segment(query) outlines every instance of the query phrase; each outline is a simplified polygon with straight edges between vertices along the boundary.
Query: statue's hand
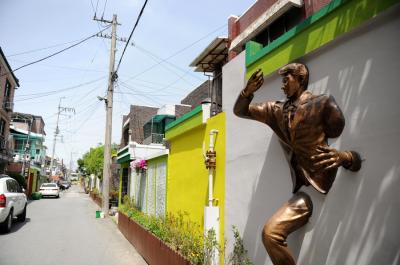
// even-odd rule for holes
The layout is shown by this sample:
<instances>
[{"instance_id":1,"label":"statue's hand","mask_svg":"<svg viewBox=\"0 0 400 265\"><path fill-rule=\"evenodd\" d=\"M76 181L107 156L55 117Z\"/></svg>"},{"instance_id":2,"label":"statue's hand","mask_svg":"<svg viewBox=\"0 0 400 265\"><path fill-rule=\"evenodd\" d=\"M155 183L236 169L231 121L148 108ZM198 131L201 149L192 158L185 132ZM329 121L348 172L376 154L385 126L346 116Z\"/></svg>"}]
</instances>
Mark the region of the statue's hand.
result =
<instances>
[{"instance_id":1,"label":"statue's hand","mask_svg":"<svg viewBox=\"0 0 400 265\"><path fill-rule=\"evenodd\" d=\"M311 157L312 161L313 161L315 166L323 168L323 170L327 170L337 168L345 164L346 163L351 163L352 159L351 155L347 152L343 152L327 146L318 146L317 148L318 154Z\"/></svg>"},{"instance_id":2,"label":"statue's hand","mask_svg":"<svg viewBox=\"0 0 400 265\"><path fill-rule=\"evenodd\" d=\"M252 94L259 89L262 85L264 81L263 76L263 72L260 70L262 69L259 69L253 73L249 79L246 86L243 91L244 96L248 97L248 96Z\"/></svg>"}]
</instances>

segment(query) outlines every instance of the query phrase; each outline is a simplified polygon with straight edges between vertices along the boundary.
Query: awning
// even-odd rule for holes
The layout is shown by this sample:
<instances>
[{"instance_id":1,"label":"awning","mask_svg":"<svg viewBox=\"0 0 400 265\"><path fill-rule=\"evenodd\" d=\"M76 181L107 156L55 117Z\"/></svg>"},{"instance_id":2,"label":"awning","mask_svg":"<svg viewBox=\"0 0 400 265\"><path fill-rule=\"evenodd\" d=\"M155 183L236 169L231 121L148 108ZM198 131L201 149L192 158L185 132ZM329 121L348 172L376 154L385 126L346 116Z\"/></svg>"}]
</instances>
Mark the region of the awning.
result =
<instances>
[{"instance_id":1,"label":"awning","mask_svg":"<svg viewBox=\"0 0 400 265\"><path fill-rule=\"evenodd\" d=\"M224 37L218 37L212 41L190 65L192 67L196 67L195 72L213 72L225 63L227 59L228 53L228 38Z\"/></svg>"},{"instance_id":2,"label":"awning","mask_svg":"<svg viewBox=\"0 0 400 265\"><path fill-rule=\"evenodd\" d=\"M26 135L28 135L29 133L30 137L44 139L44 135L42 134L35 133L26 131L26 130L15 128L14 126L10 126L10 130L15 132L18 133Z\"/></svg>"}]
</instances>

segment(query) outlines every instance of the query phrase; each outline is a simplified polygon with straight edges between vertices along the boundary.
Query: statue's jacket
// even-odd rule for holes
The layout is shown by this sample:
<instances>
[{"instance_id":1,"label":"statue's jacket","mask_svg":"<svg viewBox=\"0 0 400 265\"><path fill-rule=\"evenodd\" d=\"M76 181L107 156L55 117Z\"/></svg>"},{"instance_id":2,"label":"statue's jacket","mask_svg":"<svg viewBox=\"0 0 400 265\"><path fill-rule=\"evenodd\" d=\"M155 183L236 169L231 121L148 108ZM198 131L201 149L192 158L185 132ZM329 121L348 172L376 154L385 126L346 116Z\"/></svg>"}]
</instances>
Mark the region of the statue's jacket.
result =
<instances>
[{"instance_id":1,"label":"statue's jacket","mask_svg":"<svg viewBox=\"0 0 400 265\"><path fill-rule=\"evenodd\" d=\"M279 101L250 104L254 96L245 97L240 94L234 106L234 113L240 117L257 120L270 126L277 135L286 154L290 166L293 185L293 193L297 192L303 184L307 186L310 184L321 193L326 194L331 187L336 177L337 169L325 170L314 165L314 163L311 159L312 156L318 154L317 146L328 146L327 139L339 137L342 132L345 125L345 120L342 112L332 96L324 95L314 95L310 92L306 90L301 95L296 105L297 107L292 115L291 121L289 125L284 116L284 105L289 101Z\"/></svg>"}]
</instances>

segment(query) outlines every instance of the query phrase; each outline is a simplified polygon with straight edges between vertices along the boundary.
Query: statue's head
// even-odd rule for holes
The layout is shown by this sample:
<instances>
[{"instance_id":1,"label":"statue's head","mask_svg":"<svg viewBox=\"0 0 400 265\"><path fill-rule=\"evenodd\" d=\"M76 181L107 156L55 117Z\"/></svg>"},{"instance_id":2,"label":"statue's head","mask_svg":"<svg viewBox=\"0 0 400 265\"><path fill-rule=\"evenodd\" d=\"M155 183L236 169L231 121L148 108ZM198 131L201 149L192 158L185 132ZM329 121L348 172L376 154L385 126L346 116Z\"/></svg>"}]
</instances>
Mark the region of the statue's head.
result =
<instances>
[{"instance_id":1,"label":"statue's head","mask_svg":"<svg viewBox=\"0 0 400 265\"><path fill-rule=\"evenodd\" d=\"M291 63L281 68L278 72L282 77L282 83L283 81L282 89L288 98L296 97L300 95L303 91L307 89L308 84L309 76L308 68L303 64L299 63Z\"/></svg>"}]
</instances>

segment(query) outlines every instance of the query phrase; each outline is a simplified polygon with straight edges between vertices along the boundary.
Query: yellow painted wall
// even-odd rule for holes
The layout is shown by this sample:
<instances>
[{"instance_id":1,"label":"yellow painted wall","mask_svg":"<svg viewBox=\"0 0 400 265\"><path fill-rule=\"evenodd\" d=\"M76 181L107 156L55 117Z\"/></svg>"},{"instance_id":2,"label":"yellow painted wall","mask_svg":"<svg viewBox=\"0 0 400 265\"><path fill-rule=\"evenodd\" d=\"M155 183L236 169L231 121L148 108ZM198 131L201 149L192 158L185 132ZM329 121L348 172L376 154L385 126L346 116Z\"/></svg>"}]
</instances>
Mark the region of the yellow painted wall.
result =
<instances>
[{"instance_id":1,"label":"yellow painted wall","mask_svg":"<svg viewBox=\"0 0 400 265\"><path fill-rule=\"evenodd\" d=\"M38 170L34 169L35 168L30 168L29 173L29 174L33 173L32 190L32 192L36 192L37 190L37 184L38 174Z\"/></svg>"},{"instance_id":2,"label":"yellow painted wall","mask_svg":"<svg viewBox=\"0 0 400 265\"><path fill-rule=\"evenodd\" d=\"M204 208L208 203L208 171L205 166L202 147L204 141L206 150L208 150L209 142L209 131L216 128L219 132L215 142L215 148L217 155L217 162L216 173L214 179L214 198L219 200L218 206L220 207L220 243L224 238L224 219L225 163L225 113L221 113L207 120L207 124L203 124L170 139L170 153L168 159L167 192L167 212L175 213L179 211L187 211L191 220L200 224L202 229L204 224Z\"/></svg>"}]
</instances>

